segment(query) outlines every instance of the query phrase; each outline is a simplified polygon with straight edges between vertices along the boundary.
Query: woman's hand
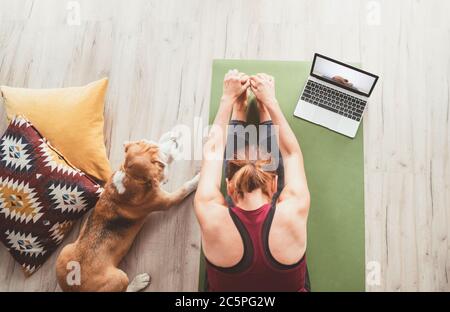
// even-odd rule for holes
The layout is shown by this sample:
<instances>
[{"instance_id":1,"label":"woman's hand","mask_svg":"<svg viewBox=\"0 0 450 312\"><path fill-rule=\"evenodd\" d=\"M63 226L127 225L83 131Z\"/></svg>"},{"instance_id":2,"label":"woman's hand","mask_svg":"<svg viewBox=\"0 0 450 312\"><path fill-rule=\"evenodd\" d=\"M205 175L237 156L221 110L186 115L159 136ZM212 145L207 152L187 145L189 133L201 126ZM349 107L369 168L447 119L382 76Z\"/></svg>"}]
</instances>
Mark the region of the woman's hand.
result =
<instances>
[{"instance_id":1,"label":"woman's hand","mask_svg":"<svg viewBox=\"0 0 450 312\"><path fill-rule=\"evenodd\" d=\"M273 77L263 73L259 73L250 77L250 86L257 100L261 103L266 107L270 107L271 106L276 105L277 101L275 95L275 82Z\"/></svg>"},{"instance_id":2,"label":"woman's hand","mask_svg":"<svg viewBox=\"0 0 450 312\"><path fill-rule=\"evenodd\" d=\"M244 93L250 85L249 76L244 73L237 71L239 70L233 69L235 70L231 70L225 75L223 85L223 98L227 99L231 103L236 102Z\"/></svg>"}]
</instances>

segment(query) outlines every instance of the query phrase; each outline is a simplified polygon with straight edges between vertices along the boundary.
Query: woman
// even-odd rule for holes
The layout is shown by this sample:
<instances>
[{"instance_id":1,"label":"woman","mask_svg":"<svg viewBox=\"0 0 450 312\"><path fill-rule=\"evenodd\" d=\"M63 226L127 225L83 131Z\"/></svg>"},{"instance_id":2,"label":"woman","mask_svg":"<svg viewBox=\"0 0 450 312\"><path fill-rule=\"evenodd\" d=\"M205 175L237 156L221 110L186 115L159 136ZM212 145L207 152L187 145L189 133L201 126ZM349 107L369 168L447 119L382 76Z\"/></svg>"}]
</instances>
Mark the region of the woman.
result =
<instances>
[{"instance_id":1,"label":"woman","mask_svg":"<svg viewBox=\"0 0 450 312\"><path fill-rule=\"evenodd\" d=\"M195 209L202 233L202 246L207 262L207 273L208 291L309 291L305 254L306 246L306 227L310 200L300 147L281 110L275 96L274 78L265 74L258 74L251 77L232 69L225 76L223 86L223 96L214 123L204 150L200 181L195 198ZM244 157L226 162L226 182L228 198L226 200L220 191L222 176L222 169L226 138L235 141L235 135L240 136L239 131L234 131L236 126L246 124L247 88L254 92L258 105L260 122L270 128L276 124L279 129L279 148L285 173L280 165L276 171L266 171L267 160L252 161ZM273 134L273 129L267 132L266 142L270 145ZM279 156L278 151L271 151L274 158Z\"/></svg>"}]
</instances>

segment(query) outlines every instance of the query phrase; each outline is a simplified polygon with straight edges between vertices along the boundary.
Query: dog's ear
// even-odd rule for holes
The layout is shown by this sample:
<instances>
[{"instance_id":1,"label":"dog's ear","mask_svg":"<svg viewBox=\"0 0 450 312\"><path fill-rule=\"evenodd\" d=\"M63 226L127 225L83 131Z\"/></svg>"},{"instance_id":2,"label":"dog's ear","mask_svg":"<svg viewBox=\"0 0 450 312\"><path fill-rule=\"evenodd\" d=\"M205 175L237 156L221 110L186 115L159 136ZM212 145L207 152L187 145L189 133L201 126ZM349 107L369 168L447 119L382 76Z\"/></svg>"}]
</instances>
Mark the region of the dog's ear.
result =
<instances>
[{"instance_id":1,"label":"dog's ear","mask_svg":"<svg viewBox=\"0 0 450 312\"><path fill-rule=\"evenodd\" d=\"M124 150L126 153L129 147L132 143L131 141L124 141L123 144Z\"/></svg>"}]
</instances>

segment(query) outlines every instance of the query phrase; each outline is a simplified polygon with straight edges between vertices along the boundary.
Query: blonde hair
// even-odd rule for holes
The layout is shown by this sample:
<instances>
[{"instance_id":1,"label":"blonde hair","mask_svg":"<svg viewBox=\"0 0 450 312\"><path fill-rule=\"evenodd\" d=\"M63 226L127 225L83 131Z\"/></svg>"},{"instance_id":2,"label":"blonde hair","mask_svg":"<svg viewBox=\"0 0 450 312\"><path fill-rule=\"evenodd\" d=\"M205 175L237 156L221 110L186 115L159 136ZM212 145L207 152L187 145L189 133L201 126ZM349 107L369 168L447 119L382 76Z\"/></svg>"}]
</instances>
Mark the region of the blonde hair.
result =
<instances>
[{"instance_id":1,"label":"blonde hair","mask_svg":"<svg viewBox=\"0 0 450 312\"><path fill-rule=\"evenodd\" d=\"M265 160L260 160L252 161L245 159L243 160L235 159L229 161L227 168L226 176L231 183L236 193L241 197L243 197L245 193L249 193L257 189L261 189L264 194L271 196L269 189L269 184L277 174L273 171L265 171L263 168L271 163L271 159Z\"/></svg>"}]
</instances>

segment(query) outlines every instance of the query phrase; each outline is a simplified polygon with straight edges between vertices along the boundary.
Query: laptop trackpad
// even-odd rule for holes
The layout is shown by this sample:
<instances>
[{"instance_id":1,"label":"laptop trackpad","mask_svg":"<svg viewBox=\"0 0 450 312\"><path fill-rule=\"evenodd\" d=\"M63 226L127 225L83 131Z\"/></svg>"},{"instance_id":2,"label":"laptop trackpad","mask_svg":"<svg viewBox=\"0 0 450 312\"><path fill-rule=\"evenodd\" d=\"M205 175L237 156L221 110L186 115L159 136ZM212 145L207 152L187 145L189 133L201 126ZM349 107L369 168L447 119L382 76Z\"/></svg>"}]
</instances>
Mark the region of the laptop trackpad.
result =
<instances>
[{"instance_id":1,"label":"laptop trackpad","mask_svg":"<svg viewBox=\"0 0 450 312\"><path fill-rule=\"evenodd\" d=\"M322 108L321 108L316 111L316 112L314 116L315 121L320 124L331 129L336 130L339 124L341 117L341 116L337 114Z\"/></svg>"},{"instance_id":2,"label":"laptop trackpad","mask_svg":"<svg viewBox=\"0 0 450 312\"><path fill-rule=\"evenodd\" d=\"M302 101L300 101L297 106L294 113L295 116L308 120L313 119L316 111L317 111L318 107L315 105Z\"/></svg>"}]
</instances>

